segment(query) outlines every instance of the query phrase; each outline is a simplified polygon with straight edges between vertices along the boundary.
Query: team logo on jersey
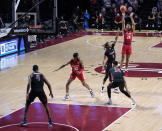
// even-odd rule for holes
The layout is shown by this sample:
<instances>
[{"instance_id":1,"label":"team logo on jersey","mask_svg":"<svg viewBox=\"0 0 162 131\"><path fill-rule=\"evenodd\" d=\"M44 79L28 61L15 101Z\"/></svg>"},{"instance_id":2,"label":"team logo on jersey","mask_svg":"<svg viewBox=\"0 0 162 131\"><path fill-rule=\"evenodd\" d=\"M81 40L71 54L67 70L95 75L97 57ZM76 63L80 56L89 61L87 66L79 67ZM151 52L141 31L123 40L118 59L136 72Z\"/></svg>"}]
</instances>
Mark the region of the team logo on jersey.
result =
<instances>
[{"instance_id":1,"label":"team logo on jersey","mask_svg":"<svg viewBox=\"0 0 162 131\"><path fill-rule=\"evenodd\" d=\"M128 69L128 77L162 77L162 63L130 63ZM96 72L104 74L102 71L102 67L101 66L96 68L95 69ZM123 67L124 69L126 68L124 67Z\"/></svg>"}]
</instances>

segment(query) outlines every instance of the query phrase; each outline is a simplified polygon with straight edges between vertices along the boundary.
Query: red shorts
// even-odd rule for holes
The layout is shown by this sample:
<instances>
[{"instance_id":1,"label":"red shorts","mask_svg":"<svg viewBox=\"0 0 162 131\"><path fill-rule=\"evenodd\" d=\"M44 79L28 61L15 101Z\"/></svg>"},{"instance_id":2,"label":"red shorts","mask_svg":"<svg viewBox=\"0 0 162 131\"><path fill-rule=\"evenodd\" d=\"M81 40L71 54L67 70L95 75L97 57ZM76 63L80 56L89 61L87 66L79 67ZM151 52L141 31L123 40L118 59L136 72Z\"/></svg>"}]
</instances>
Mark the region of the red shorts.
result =
<instances>
[{"instance_id":1,"label":"red shorts","mask_svg":"<svg viewBox=\"0 0 162 131\"><path fill-rule=\"evenodd\" d=\"M71 79L74 80L75 80L76 76L82 83L84 80L83 72L80 73L82 74L78 74L74 72L72 72L70 76Z\"/></svg>"},{"instance_id":2,"label":"red shorts","mask_svg":"<svg viewBox=\"0 0 162 131\"><path fill-rule=\"evenodd\" d=\"M127 45L123 44L122 49L122 54L131 55L132 53L132 46L131 45Z\"/></svg>"}]
</instances>

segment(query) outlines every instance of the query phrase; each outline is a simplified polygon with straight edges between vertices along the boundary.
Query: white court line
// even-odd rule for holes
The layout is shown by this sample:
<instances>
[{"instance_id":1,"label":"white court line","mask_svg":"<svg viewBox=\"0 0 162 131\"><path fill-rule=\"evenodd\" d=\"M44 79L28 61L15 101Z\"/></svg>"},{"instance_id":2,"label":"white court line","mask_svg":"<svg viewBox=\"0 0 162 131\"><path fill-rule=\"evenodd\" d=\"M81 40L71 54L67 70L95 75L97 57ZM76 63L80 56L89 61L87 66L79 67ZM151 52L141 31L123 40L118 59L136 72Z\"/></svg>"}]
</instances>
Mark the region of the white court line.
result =
<instances>
[{"instance_id":1,"label":"white court line","mask_svg":"<svg viewBox=\"0 0 162 131\"><path fill-rule=\"evenodd\" d=\"M80 130L75 127L70 125L58 123L54 123L54 127L55 125L59 125L72 128L76 130L77 131L78 131ZM47 124L48 126L48 122L30 122L25 125L38 124L45 124L46 125ZM7 125L0 127L0 129L13 126L19 126L20 123L16 123L18 124L13 124ZM24 125L24 127L25 127L25 126Z\"/></svg>"},{"instance_id":2,"label":"white court line","mask_svg":"<svg viewBox=\"0 0 162 131\"><path fill-rule=\"evenodd\" d=\"M90 43L90 40L92 40L100 38L102 36L99 36L94 38L88 39L87 38L86 43L91 46L99 48L103 48L101 44L100 46L98 45L94 45Z\"/></svg>"},{"instance_id":3,"label":"white court line","mask_svg":"<svg viewBox=\"0 0 162 131\"><path fill-rule=\"evenodd\" d=\"M115 108L113 107L124 108L132 108L130 107L122 107L119 105L106 105L106 103L102 105L88 105L76 103L71 104L73 103L64 104L62 103L58 103L48 102L50 104L56 104L69 105L83 106L90 106L95 107L93 106L100 107L111 107ZM71 99L70 100L73 102L76 102ZM40 102L34 102L37 103L42 103ZM92 98L93 99L96 97ZM65 99L65 101L66 101L66 100ZM68 101L67 100L67 102L68 102Z\"/></svg>"},{"instance_id":4,"label":"white court line","mask_svg":"<svg viewBox=\"0 0 162 131\"><path fill-rule=\"evenodd\" d=\"M123 117L127 115L130 111L134 110L136 106L134 107L124 114L114 121L112 123L102 130L102 131L106 131L107 129L108 128L114 124Z\"/></svg>"}]
</instances>

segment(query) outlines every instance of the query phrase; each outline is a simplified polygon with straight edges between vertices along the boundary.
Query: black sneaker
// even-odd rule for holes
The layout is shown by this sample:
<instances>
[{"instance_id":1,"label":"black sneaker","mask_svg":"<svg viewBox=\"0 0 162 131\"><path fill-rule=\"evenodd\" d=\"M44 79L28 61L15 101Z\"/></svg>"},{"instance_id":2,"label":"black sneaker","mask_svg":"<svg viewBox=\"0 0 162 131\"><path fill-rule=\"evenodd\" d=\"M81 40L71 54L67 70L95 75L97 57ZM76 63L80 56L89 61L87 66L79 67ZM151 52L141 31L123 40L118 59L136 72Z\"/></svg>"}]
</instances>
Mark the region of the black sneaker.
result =
<instances>
[{"instance_id":1,"label":"black sneaker","mask_svg":"<svg viewBox=\"0 0 162 131\"><path fill-rule=\"evenodd\" d=\"M100 91L102 94L104 90L104 86L102 86L100 90Z\"/></svg>"},{"instance_id":2,"label":"black sneaker","mask_svg":"<svg viewBox=\"0 0 162 131\"><path fill-rule=\"evenodd\" d=\"M92 98L94 97L94 94L92 90L89 91Z\"/></svg>"},{"instance_id":3,"label":"black sneaker","mask_svg":"<svg viewBox=\"0 0 162 131\"><path fill-rule=\"evenodd\" d=\"M24 120L20 123L20 126L24 126L27 125L27 120L26 119Z\"/></svg>"},{"instance_id":4,"label":"black sneaker","mask_svg":"<svg viewBox=\"0 0 162 131\"><path fill-rule=\"evenodd\" d=\"M48 122L49 126L53 126L55 124L51 121L53 120L48 120Z\"/></svg>"}]
</instances>

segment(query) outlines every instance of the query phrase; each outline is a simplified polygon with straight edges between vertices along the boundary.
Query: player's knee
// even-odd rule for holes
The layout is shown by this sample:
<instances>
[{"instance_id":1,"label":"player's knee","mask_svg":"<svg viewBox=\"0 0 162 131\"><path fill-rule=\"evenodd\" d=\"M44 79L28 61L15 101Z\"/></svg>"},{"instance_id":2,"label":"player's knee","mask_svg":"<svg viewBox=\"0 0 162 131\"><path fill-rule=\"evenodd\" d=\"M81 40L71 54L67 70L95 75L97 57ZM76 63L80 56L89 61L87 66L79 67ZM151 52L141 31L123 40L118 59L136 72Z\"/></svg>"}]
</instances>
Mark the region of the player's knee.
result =
<instances>
[{"instance_id":1,"label":"player's knee","mask_svg":"<svg viewBox=\"0 0 162 131\"><path fill-rule=\"evenodd\" d=\"M111 86L109 84L107 87L107 90L111 90Z\"/></svg>"},{"instance_id":2,"label":"player's knee","mask_svg":"<svg viewBox=\"0 0 162 131\"><path fill-rule=\"evenodd\" d=\"M30 99L29 101L28 99L26 102L26 107L28 107L31 103Z\"/></svg>"},{"instance_id":3,"label":"player's knee","mask_svg":"<svg viewBox=\"0 0 162 131\"><path fill-rule=\"evenodd\" d=\"M123 88L119 88L119 89L123 94L124 90Z\"/></svg>"}]
</instances>

